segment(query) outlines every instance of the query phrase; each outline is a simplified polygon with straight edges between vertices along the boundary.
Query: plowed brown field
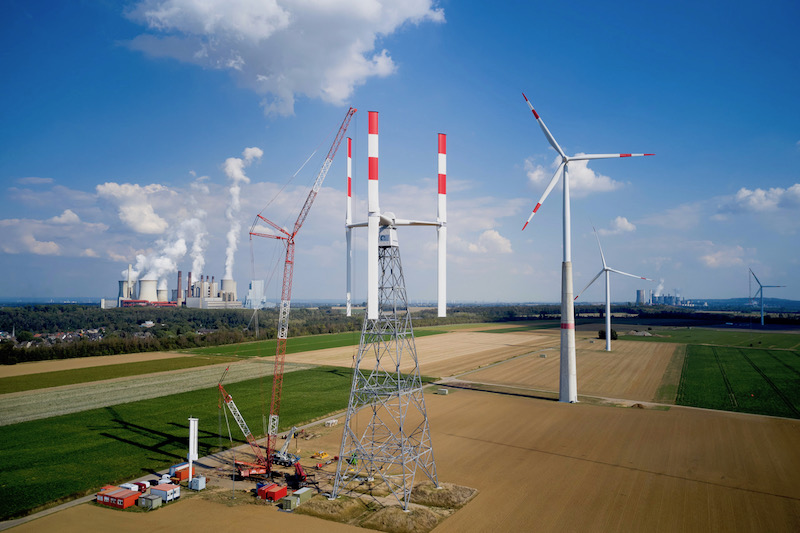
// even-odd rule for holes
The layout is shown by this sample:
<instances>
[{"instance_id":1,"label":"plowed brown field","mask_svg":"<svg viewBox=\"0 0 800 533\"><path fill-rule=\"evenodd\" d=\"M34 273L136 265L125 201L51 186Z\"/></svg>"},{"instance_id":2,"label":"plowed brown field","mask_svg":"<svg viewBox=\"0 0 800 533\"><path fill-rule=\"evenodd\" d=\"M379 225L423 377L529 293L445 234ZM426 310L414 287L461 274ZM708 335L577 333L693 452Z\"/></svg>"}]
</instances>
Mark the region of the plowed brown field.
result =
<instances>
[{"instance_id":1,"label":"plowed brown field","mask_svg":"<svg viewBox=\"0 0 800 533\"><path fill-rule=\"evenodd\" d=\"M460 533L478 531L746 531L795 532L800 530L800 484L796 483L800 465L800 421L675 407L667 411L573 404L475 391L456 391L447 396L426 395L439 480L477 488L480 492L470 503L443 522L435 531ZM232 508L194 498L148 514L113 511L84 504L15 528L20 532L46 531L75 532L113 530L117 532L185 530L245 532L258 528L316 532L355 530L346 526L247 505ZM312 442L315 449L336 450L341 435L336 431Z\"/></svg>"},{"instance_id":2,"label":"plowed brown field","mask_svg":"<svg viewBox=\"0 0 800 533\"><path fill-rule=\"evenodd\" d=\"M605 351L605 344L598 341L593 344L581 342L576 355L578 390L580 394L643 401L653 401L667 366L677 349L682 349L682 345L674 344L628 341L615 343L611 352ZM513 359L497 365L461 376L465 380L557 392L559 384L559 355L557 343L554 350L538 352ZM503 338L517 334L503 334Z\"/></svg>"}]
</instances>

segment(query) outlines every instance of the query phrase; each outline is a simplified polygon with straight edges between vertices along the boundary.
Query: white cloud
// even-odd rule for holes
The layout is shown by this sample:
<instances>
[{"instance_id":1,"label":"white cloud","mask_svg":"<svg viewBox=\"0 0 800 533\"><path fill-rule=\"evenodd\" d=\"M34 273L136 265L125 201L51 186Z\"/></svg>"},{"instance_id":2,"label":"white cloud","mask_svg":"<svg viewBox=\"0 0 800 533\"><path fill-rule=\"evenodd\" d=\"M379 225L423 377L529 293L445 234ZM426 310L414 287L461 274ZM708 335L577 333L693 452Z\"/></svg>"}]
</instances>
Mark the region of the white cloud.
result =
<instances>
[{"instance_id":1,"label":"white cloud","mask_svg":"<svg viewBox=\"0 0 800 533\"><path fill-rule=\"evenodd\" d=\"M624 184L609 177L595 172L587 167L589 161L583 160L569 162L568 170L570 183L570 196L577 198L587 196L592 193L609 192L621 188ZM531 158L524 160L524 166L528 179L537 189L545 187L550 181L561 162L559 155L550 166L553 170L549 172L542 166L534 163ZM558 188L564 187L559 178Z\"/></svg>"},{"instance_id":2,"label":"white cloud","mask_svg":"<svg viewBox=\"0 0 800 533\"><path fill-rule=\"evenodd\" d=\"M604 229L602 228L597 232L601 235L612 235L629 232L632 232L636 230L636 226L630 222L628 220L626 217L618 216L612 221L609 229Z\"/></svg>"},{"instance_id":3,"label":"white cloud","mask_svg":"<svg viewBox=\"0 0 800 533\"><path fill-rule=\"evenodd\" d=\"M49 222L60 224L75 224L80 223L80 218L71 209L67 209L60 215L49 219Z\"/></svg>"},{"instance_id":4,"label":"white cloud","mask_svg":"<svg viewBox=\"0 0 800 533\"><path fill-rule=\"evenodd\" d=\"M722 268L738 266L744 266L745 249L739 245L718 247L713 245L713 243L709 243L711 247L718 249L701 256L700 261L710 268Z\"/></svg>"},{"instance_id":5,"label":"white cloud","mask_svg":"<svg viewBox=\"0 0 800 533\"><path fill-rule=\"evenodd\" d=\"M87 248L79 255L86 257L90 257L95 258L99 257L99 254L92 249L91 248Z\"/></svg>"},{"instance_id":6,"label":"white cloud","mask_svg":"<svg viewBox=\"0 0 800 533\"><path fill-rule=\"evenodd\" d=\"M50 184L54 182L53 178L31 177L25 177L19 178L15 182L26 185L31 185Z\"/></svg>"},{"instance_id":7,"label":"white cloud","mask_svg":"<svg viewBox=\"0 0 800 533\"><path fill-rule=\"evenodd\" d=\"M777 209L795 209L800 207L800 183L796 183L787 189L776 187L765 189L757 188L753 190L742 187L734 196L723 198L718 210L722 213L734 213L749 212L753 213L773 211Z\"/></svg>"},{"instance_id":8,"label":"white cloud","mask_svg":"<svg viewBox=\"0 0 800 533\"><path fill-rule=\"evenodd\" d=\"M485 230L479 237L477 242L469 244L469 251L475 253L494 253L512 253L512 249L510 240L502 236L495 230Z\"/></svg>"},{"instance_id":9,"label":"white cloud","mask_svg":"<svg viewBox=\"0 0 800 533\"><path fill-rule=\"evenodd\" d=\"M119 217L123 222L136 232L146 234L162 234L168 227L167 221L158 215L150 201L150 196L157 193L170 193L169 189L161 185L151 184L143 187L137 184L107 182L96 186L98 196L107 198L117 204Z\"/></svg>"},{"instance_id":10,"label":"white cloud","mask_svg":"<svg viewBox=\"0 0 800 533\"><path fill-rule=\"evenodd\" d=\"M129 18L147 26L150 31L133 39L128 46L155 57L169 57L210 68L229 70L241 84L264 96L262 105L266 114L292 114L296 94L340 105L350 99L355 88L373 77L386 77L397 69L387 49L376 50L376 41L410 24L419 24L426 21L444 22L444 10L433 7L431 0L411 0L400 2L389 0L355 0L348 2L321 0L216 0L144 0L128 11Z\"/></svg>"},{"instance_id":11,"label":"white cloud","mask_svg":"<svg viewBox=\"0 0 800 533\"><path fill-rule=\"evenodd\" d=\"M59 255L60 251L60 248L58 244L52 241L37 241L32 235L28 234L22 236L21 242L25 247L28 252L39 255Z\"/></svg>"}]
</instances>

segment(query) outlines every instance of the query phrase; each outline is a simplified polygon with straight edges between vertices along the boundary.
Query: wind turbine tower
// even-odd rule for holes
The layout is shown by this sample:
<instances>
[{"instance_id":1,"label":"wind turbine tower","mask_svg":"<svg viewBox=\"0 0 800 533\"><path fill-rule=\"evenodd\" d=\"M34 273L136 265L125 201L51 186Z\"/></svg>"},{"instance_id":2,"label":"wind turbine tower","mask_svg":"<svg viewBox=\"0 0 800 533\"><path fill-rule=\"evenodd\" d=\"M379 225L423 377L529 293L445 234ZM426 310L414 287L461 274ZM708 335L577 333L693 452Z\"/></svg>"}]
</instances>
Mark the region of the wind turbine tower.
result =
<instances>
[{"instance_id":1,"label":"wind turbine tower","mask_svg":"<svg viewBox=\"0 0 800 533\"><path fill-rule=\"evenodd\" d=\"M446 237L445 229L446 136L439 133L439 208L437 221L421 221L398 219L392 212L380 212L378 200L378 112L369 112L369 173L368 222L356 223L351 222L351 189L348 185L348 207L346 213L346 228L368 227L368 298L359 347L355 363L349 402L331 499L342 493L369 493L377 489L381 495L384 488L407 510L416 475L418 470L438 487L438 482L432 444L401 263L397 228L401 226L433 226L438 228L439 256L439 316L445 316L444 288L445 266L442 251ZM351 252L348 238L348 259ZM348 289L351 274L348 268Z\"/></svg>"},{"instance_id":2,"label":"wind turbine tower","mask_svg":"<svg viewBox=\"0 0 800 533\"><path fill-rule=\"evenodd\" d=\"M563 251L562 274L561 327L560 371L559 402L577 403L576 355L575 350L575 328L571 255L571 226L568 164L573 161L642 156L650 156L656 154L581 154L567 157L523 92L524 98L550 144L561 157L561 161L555 173L522 229L524 230L561 177L563 181Z\"/></svg>"},{"instance_id":3,"label":"wind turbine tower","mask_svg":"<svg viewBox=\"0 0 800 533\"><path fill-rule=\"evenodd\" d=\"M761 325L764 326L764 299L763 288L782 288L787 286L773 285L763 285L752 270L753 269L749 269L750 273L757 283L759 288L753 298L760 295L761 313Z\"/></svg>"},{"instance_id":4,"label":"wind turbine tower","mask_svg":"<svg viewBox=\"0 0 800 533\"><path fill-rule=\"evenodd\" d=\"M603 274L605 274L605 298L606 308L605 312L606 334L606 351L611 351L611 324L610 273L612 272L630 277L648 281L655 281L652 279L627 273L608 267L606 263L600 242L599 237L595 228L593 228L599 247L603 267L599 273L574 297L576 301L586 289L590 286Z\"/></svg>"}]
</instances>

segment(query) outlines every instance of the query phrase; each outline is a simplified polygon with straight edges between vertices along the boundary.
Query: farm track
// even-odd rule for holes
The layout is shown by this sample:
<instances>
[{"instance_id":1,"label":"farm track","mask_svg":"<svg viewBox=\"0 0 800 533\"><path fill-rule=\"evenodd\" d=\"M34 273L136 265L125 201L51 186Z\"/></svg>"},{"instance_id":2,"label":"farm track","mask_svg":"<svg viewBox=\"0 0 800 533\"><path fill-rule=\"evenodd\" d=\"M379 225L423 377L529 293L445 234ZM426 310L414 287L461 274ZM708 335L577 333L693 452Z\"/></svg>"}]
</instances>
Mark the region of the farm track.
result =
<instances>
[{"instance_id":1,"label":"farm track","mask_svg":"<svg viewBox=\"0 0 800 533\"><path fill-rule=\"evenodd\" d=\"M227 363L223 364L142 375L138 376L13 393L0 396L0 427L22 422L159 397L216 386ZM274 359L249 359L229 365L231 369L226 377L226 384L273 374ZM286 363L285 372L304 370L312 365Z\"/></svg>"},{"instance_id":2,"label":"farm track","mask_svg":"<svg viewBox=\"0 0 800 533\"><path fill-rule=\"evenodd\" d=\"M800 417L800 411L796 408L792 402L780 388L776 386L774 382L767 375L752 359L745 354L743 350L739 350L742 356L751 366L765 381L776 394L780 398L796 417Z\"/></svg>"},{"instance_id":3,"label":"farm track","mask_svg":"<svg viewBox=\"0 0 800 533\"><path fill-rule=\"evenodd\" d=\"M722 378L726 387L730 401L734 409L738 407L738 403L735 396L733 389L723 365L719 357L718 352L716 346L712 346L712 352L719 369Z\"/></svg>"}]
</instances>

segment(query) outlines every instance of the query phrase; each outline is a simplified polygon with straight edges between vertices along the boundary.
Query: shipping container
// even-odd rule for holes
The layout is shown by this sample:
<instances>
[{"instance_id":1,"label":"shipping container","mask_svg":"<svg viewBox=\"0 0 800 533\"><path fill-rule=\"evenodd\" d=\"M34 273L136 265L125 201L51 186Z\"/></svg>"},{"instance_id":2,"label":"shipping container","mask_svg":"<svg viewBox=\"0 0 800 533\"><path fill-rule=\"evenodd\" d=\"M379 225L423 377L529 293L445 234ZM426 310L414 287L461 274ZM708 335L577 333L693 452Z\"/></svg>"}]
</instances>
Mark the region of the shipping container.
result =
<instances>
[{"instance_id":1,"label":"shipping container","mask_svg":"<svg viewBox=\"0 0 800 533\"><path fill-rule=\"evenodd\" d=\"M180 497L180 486L171 484L161 484L150 488L150 493L161 497L163 502L168 502L176 499Z\"/></svg>"},{"instance_id":2,"label":"shipping container","mask_svg":"<svg viewBox=\"0 0 800 533\"><path fill-rule=\"evenodd\" d=\"M277 486L267 489L266 494L266 499L273 501L277 501L287 495L287 486L279 486L275 485Z\"/></svg>"},{"instance_id":3,"label":"shipping container","mask_svg":"<svg viewBox=\"0 0 800 533\"><path fill-rule=\"evenodd\" d=\"M162 499L160 496L153 494L148 494L146 495L142 495L139 500L139 506L148 509L154 509L160 507L162 504Z\"/></svg>"},{"instance_id":4,"label":"shipping container","mask_svg":"<svg viewBox=\"0 0 800 533\"><path fill-rule=\"evenodd\" d=\"M310 487L305 487L293 492L293 496L299 497L299 503L303 503L309 500L313 495L313 491Z\"/></svg>"},{"instance_id":5,"label":"shipping container","mask_svg":"<svg viewBox=\"0 0 800 533\"><path fill-rule=\"evenodd\" d=\"M284 497L280 499L281 508L288 511L296 509L299 504L299 499L293 495L289 495Z\"/></svg>"},{"instance_id":6,"label":"shipping container","mask_svg":"<svg viewBox=\"0 0 800 533\"><path fill-rule=\"evenodd\" d=\"M139 492L120 487L115 487L113 486L96 494L96 501L101 504L122 509L135 505L140 496Z\"/></svg>"},{"instance_id":7,"label":"shipping container","mask_svg":"<svg viewBox=\"0 0 800 533\"><path fill-rule=\"evenodd\" d=\"M277 484L273 483L267 484L262 482L260 487L257 486L257 494L260 499L267 499L267 491L278 486Z\"/></svg>"},{"instance_id":8,"label":"shipping container","mask_svg":"<svg viewBox=\"0 0 800 533\"><path fill-rule=\"evenodd\" d=\"M177 479L179 481L185 481L189 479L189 469L187 464L186 466L181 468L175 469L174 473L171 474L173 479ZM192 475L195 471L194 465L192 468Z\"/></svg>"}]
</instances>

